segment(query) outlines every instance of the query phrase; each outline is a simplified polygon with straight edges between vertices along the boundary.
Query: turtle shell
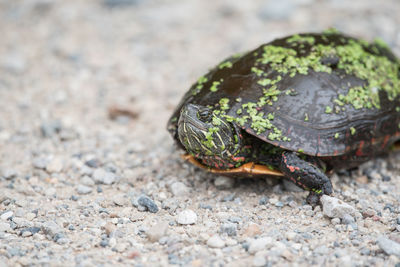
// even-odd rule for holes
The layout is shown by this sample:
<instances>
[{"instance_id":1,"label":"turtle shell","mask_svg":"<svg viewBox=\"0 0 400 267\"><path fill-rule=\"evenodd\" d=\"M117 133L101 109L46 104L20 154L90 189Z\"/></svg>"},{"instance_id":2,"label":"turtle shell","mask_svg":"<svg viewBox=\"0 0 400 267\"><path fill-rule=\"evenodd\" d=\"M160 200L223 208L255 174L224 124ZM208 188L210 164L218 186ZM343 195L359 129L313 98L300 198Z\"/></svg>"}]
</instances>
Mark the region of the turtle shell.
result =
<instances>
[{"instance_id":1,"label":"turtle shell","mask_svg":"<svg viewBox=\"0 0 400 267\"><path fill-rule=\"evenodd\" d=\"M385 44L380 41L369 43L334 32L327 32L320 34L306 34L294 35L267 43L250 52L228 58L198 80L184 96L168 123L168 129L179 143L176 133L177 123L182 106L188 103L208 106L252 135L276 146L310 155L323 157L343 155L352 153L358 156L373 156L385 150L400 137L400 63Z\"/></svg>"}]
</instances>

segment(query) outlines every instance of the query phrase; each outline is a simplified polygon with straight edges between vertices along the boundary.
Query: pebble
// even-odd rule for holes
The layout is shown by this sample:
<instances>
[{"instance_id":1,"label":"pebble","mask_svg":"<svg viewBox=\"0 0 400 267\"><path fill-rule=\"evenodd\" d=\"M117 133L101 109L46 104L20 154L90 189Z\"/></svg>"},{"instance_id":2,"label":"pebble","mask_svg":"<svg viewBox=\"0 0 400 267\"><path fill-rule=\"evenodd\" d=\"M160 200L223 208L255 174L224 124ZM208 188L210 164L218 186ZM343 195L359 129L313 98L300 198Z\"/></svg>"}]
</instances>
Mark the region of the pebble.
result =
<instances>
[{"instance_id":1,"label":"pebble","mask_svg":"<svg viewBox=\"0 0 400 267\"><path fill-rule=\"evenodd\" d=\"M63 232L62 228L53 221L48 221L44 223L43 223L41 227L43 233L49 237L49 239L56 241L59 239L63 238Z\"/></svg>"},{"instance_id":2,"label":"pebble","mask_svg":"<svg viewBox=\"0 0 400 267\"><path fill-rule=\"evenodd\" d=\"M221 233L225 233L229 236L236 236L237 234L237 224L233 223L225 223L221 225L220 230Z\"/></svg>"},{"instance_id":3,"label":"pebble","mask_svg":"<svg viewBox=\"0 0 400 267\"><path fill-rule=\"evenodd\" d=\"M211 236L207 241L207 246L213 248L221 248L225 247L225 241L221 239L221 238L218 234Z\"/></svg>"},{"instance_id":4,"label":"pebble","mask_svg":"<svg viewBox=\"0 0 400 267\"><path fill-rule=\"evenodd\" d=\"M343 201L336 198L325 195L324 194L321 198L321 202L323 207L323 214L331 218L340 218L342 219L346 214L353 215L354 215L356 211L355 208L344 202Z\"/></svg>"},{"instance_id":5,"label":"pebble","mask_svg":"<svg viewBox=\"0 0 400 267\"><path fill-rule=\"evenodd\" d=\"M7 180L9 180L14 178L18 175L17 171L13 169L8 168L4 170L3 169L2 176Z\"/></svg>"},{"instance_id":6,"label":"pebble","mask_svg":"<svg viewBox=\"0 0 400 267\"><path fill-rule=\"evenodd\" d=\"M292 231L289 231L285 233L285 235L286 239L290 241L295 239L297 235L298 234Z\"/></svg>"},{"instance_id":7,"label":"pebble","mask_svg":"<svg viewBox=\"0 0 400 267\"><path fill-rule=\"evenodd\" d=\"M12 230L9 223L5 222L0 222L0 232L8 232Z\"/></svg>"},{"instance_id":8,"label":"pebble","mask_svg":"<svg viewBox=\"0 0 400 267\"><path fill-rule=\"evenodd\" d=\"M42 137L46 138L50 138L52 137L61 131L62 127L61 122L58 120L52 120L54 121L44 122L40 125L40 130Z\"/></svg>"},{"instance_id":9,"label":"pebble","mask_svg":"<svg viewBox=\"0 0 400 267\"><path fill-rule=\"evenodd\" d=\"M343 224L352 226L353 229L357 229L357 224L355 223L355 219L353 218L354 217L348 214L345 214L342 219L342 222Z\"/></svg>"},{"instance_id":10,"label":"pebble","mask_svg":"<svg viewBox=\"0 0 400 267\"><path fill-rule=\"evenodd\" d=\"M151 227L146 233L149 240L149 241L154 242L158 242L162 237L166 235L169 226L168 222L163 221L161 222L160 222Z\"/></svg>"},{"instance_id":11,"label":"pebble","mask_svg":"<svg viewBox=\"0 0 400 267\"><path fill-rule=\"evenodd\" d=\"M113 184L116 180L116 176L115 173L107 171L101 168L98 168L93 172L92 177L97 184L104 184L109 185Z\"/></svg>"},{"instance_id":12,"label":"pebble","mask_svg":"<svg viewBox=\"0 0 400 267\"><path fill-rule=\"evenodd\" d=\"M253 258L252 262L252 266L257 267L269 266L267 264L267 256L265 251L258 251Z\"/></svg>"},{"instance_id":13,"label":"pebble","mask_svg":"<svg viewBox=\"0 0 400 267\"><path fill-rule=\"evenodd\" d=\"M91 177L90 179L90 177L86 175L82 177L81 182L83 185L88 186L94 186L95 184L95 183Z\"/></svg>"},{"instance_id":14,"label":"pebble","mask_svg":"<svg viewBox=\"0 0 400 267\"><path fill-rule=\"evenodd\" d=\"M127 206L128 202L128 200L126 196L121 194L118 194L114 196L113 197L112 199L114 203L115 204L118 206Z\"/></svg>"},{"instance_id":15,"label":"pebble","mask_svg":"<svg viewBox=\"0 0 400 267\"><path fill-rule=\"evenodd\" d=\"M261 250L268 249L273 246L274 242L274 240L270 237L263 237L256 239L252 239L250 242L248 252L252 254L256 253L256 252Z\"/></svg>"},{"instance_id":16,"label":"pebble","mask_svg":"<svg viewBox=\"0 0 400 267\"><path fill-rule=\"evenodd\" d=\"M381 237L378 237L377 242L378 246L387 254L390 255L395 255L398 257L400 257L400 244L396 242L391 240L384 236L380 236Z\"/></svg>"},{"instance_id":17,"label":"pebble","mask_svg":"<svg viewBox=\"0 0 400 267\"><path fill-rule=\"evenodd\" d=\"M112 222L107 222L103 227L107 236L109 236L117 229L115 225L116 224L110 223Z\"/></svg>"},{"instance_id":18,"label":"pebble","mask_svg":"<svg viewBox=\"0 0 400 267\"><path fill-rule=\"evenodd\" d=\"M53 158L46 167L46 171L48 171L50 173L58 173L62 171L64 165L62 160L60 159L62 158L55 157L57 158Z\"/></svg>"},{"instance_id":19,"label":"pebble","mask_svg":"<svg viewBox=\"0 0 400 267\"><path fill-rule=\"evenodd\" d=\"M265 196L262 196L259 201L259 205L265 205L269 202L269 198Z\"/></svg>"},{"instance_id":20,"label":"pebble","mask_svg":"<svg viewBox=\"0 0 400 267\"><path fill-rule=\"evenodd\" d=\"M76 190L78 194L82 194L81 195L92 193L91 192L94 190L90 187L82 184L79 184Z\"/></svg>"},{"instance_id":21,"label":"pebble","mask_svg":"<svg viewBox=\"0 0 400 267\"><path fill-rule=\"evenodd\" d=\"M223 176L219 176L214 180L214 184L217 189L224 190L233 188L233 187L235 183L235 179L233 178Z\"/></svg>"},{"instance_id":22,"label":"pebble","mask_svg":"<svg viewBox=\"0 0 400 267\"><path fill-rule=\"evenodd\" d=\"M24 236L25 237L30 236L39 232L42 229L39 227L29 227L25 228L20 231L20 235Z\"/></svg>"},{"instance_id":23,"label":"pebble","mask_svg":"<svg viewBox=\"0 0 400 267\"><path fill-rule=\"evenodd\" d=\"M169 188L171 193L174 195L172 196L184 196L188 194L189 193L189 189L184 183L180 182L175 182L171 184Z\"/></svg>"},{"instance_id":24,"label":"pebble","mask_svg":"<svg viewBox=\"0 0 400 267\"><path fill-rule=\"evenodd\" d=\"M0 219L4 221L5 221L12 217L14 213L13 211L7 211L3 212L0 216Z\"/></svg>"},{"instance_id":25,"label":"pebble","mask_svg":"<svg viewBox=\"0 0 400 267\"><path fill-rule=\"evenodd\" d=\"M333 225L337 225L341 223L341 219L339 218L333 218L332 220L331 218L331 222Z\"/></svg>"},{"instance_id":26,"label":"pebble","mask_svg":"<svg viewBox=\"0 0 400 267\"><path fill-rule=\"evenodd\" d=\"M261 233L261 229L259 225L252 223L245 229L243 234L248 237L253 237L260 234Z\"/></svg>"},{"instance_id":27,"label":"pebble","mask_svg":"<svg viewBox=\"0 0 400 267\"><path fill-rule=\"evenodd\" d=\"M192 210L188 209L180 212L177 216L177 223L184 225L195 224L197 221L197 214Z\"/></svg>"},{"instance_id":28,"label":"pebble","mask_svg":"<svg viewBox=\"0 0 400 267\"><path fill-rule=\"evenodd\" d=\"M141 206L148 210L149 212L153 213L157 213L159 209L158 207L152 199L144 195L142 195L137 199L137 203Z\"/></svg>"},{"instance_id":29,"label":"pebble","mask_svg":"<svg viewBox=\"0 0 400 267\"><path fill-rule=\"evenodd\" d=\"M47 164L47 160L43 158L35 158L32 162L33 167L39 169L46 169Z\"/></svg>"}]
</instances>

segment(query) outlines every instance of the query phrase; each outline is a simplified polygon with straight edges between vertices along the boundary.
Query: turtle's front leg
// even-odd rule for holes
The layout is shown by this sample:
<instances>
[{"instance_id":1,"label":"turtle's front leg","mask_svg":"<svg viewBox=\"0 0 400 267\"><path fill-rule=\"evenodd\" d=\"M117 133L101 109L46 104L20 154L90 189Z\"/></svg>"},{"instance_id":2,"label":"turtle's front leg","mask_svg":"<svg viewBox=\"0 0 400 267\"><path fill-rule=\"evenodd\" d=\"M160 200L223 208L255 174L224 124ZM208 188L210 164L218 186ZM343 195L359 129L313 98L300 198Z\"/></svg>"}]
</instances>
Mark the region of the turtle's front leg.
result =
<instances>
[{"instance_id":1,"label":"turtle's front leg","mask_svg":"<svg viewBox=\"0 0 400 267\"><path fill-rule=\"evenodd\" d=\"M307 198L307 202L312 205L318 204L320 196L323 194L332 194L332 185L330 180L320 169L308 162L298 157L295 152L285 151L282 155L281 161L279 167L280 169L285 175L291 181L300 187L306 190L311 191Z\"/></svg>"}]
</instances>

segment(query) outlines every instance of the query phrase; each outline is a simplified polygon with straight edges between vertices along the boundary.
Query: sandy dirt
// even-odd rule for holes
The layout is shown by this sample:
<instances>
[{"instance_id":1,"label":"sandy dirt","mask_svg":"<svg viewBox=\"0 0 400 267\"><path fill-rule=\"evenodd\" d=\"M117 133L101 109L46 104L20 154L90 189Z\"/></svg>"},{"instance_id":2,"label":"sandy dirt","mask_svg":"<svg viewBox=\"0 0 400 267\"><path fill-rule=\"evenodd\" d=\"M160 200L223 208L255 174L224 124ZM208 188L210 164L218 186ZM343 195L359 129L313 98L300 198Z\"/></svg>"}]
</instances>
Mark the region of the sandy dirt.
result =
<instances>
[{"instance_id":1,"label":"sandy dirt","mask_svg":"<svg viewBox=\"0 0 400 267\"><path fill-rule=\"evenodd\" d=\"M330 27L369 40L379 37L386 41L396 54L400 56L400 2L396 0L368 1L356 0L352 1L282 0L278 1L134 0L25 0L0 0L0 266L306 266L400 266L400 153L392 153L387 157L368 162L355 171L332 175L336 198L345 202L342 213L330 216L319 207L313 208L305 203L306 193L275 179L257 180L235 180L208 174L184 162L166 130L166 123L174 108L193 82L210 68L231 54L250 50L273 39L300 32L317 32Z\"/></svg>"}]
</instances>

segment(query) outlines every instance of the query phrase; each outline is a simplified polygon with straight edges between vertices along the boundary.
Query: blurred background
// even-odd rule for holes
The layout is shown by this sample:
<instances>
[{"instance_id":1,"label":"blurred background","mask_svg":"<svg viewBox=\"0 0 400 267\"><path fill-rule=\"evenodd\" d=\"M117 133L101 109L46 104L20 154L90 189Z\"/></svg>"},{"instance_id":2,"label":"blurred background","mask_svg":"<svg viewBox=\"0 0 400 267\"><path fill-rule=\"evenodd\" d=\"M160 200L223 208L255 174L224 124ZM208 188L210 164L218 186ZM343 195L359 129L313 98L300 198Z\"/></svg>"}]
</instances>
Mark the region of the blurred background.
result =
<instances>
[{"instance_id":1,"label":"blurred background","mask_svg":"<svg viewBox=\"0 0 400 267\"><path fill-rule=\"evenodd\" d=\"M164 123L180 97L197 78L218 62L231 54L252 49L275 38L298 32L317 32L330 27L334 27L348 34L367 39L382 38L399 54L400 50L400 2L396 0L371 1L367 0L284 0L276 1L138 0L0 0L0 103L8 112L0 123L7 124L31 125L34 121L31 116L45 120L59 116L68 123L79 120L93 123L100 114L92 111L105 111L104 107L115 104L129 106L138 113L137 120L152 131L164 131L159 122ZM157 118L157 125L152 122L152 118Z\"/></svg>"}]
</instances>

